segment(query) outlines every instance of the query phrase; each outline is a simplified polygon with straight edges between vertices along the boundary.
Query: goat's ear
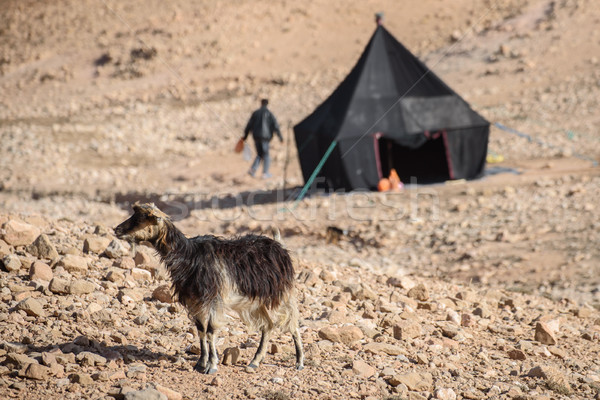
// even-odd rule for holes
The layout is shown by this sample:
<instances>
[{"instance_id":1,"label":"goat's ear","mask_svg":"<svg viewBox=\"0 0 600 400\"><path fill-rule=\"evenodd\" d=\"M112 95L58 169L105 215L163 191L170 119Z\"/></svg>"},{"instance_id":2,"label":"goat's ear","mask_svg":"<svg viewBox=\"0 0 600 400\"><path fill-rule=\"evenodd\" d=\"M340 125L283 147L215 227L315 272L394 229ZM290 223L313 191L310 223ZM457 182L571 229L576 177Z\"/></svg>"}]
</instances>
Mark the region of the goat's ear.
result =
<instances>
[{"instance_id":1,"label":"goat's ear","mask_svg":"<svg viewBox=\"0 0 600 400\"><path fill-rule=\"evenodd\" d=\"M139 202L140 201L137 201L132 205L132 209L135 211L139 211L141 210L141 206Z\"/></svg>"}]
</instances>

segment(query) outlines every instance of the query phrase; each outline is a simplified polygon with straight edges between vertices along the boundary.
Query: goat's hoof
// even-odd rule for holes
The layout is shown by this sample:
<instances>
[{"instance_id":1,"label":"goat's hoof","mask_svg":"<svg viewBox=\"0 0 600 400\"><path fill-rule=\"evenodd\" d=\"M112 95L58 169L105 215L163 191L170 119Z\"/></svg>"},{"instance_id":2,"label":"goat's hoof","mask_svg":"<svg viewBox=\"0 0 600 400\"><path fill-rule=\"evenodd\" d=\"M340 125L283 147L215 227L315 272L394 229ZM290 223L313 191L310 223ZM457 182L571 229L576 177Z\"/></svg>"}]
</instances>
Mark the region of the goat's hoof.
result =
<instances>
[{"instance_id":1,"label":"goat's hoof","mask_svg":"<svg viewBox=\"0 0 600 400\"><path fill-rule=\"evenodd\" d=\"M304 365L300 364L297 364L295 368L297 368L295 369L299 371L303 369L304 369Z\"/></svg>"},{"instance_id":2,"label":"goat's hoof","mask_svg":"<svg viewBox=\"0 0 600 400\"><path fill-rule=\"evenodd\" d=\"M245 371L249 373L255 373L257 371L258 367L257 365L253 364L248 364L250 365L246 366Z\"/></svg>"},{"instance_id":3,"label":"goat's hoof","mask_svg":"<svg viewBox=\"0 0 600 400\"><path fill-rule=\"evenodd\" d=\"M216 373L217 372L217 368L207 368L205 372L205 374L207 374L211 375Z\"/></svg>"},{"instance_id":4,"label":"goat's hoof","mask_svg":"<svg viewBox=\"0 0 600 400\"><path fill-rule=\"evenodd\" d=\"M205 373L206 369L207 369L207 365L205 364L203 364L199 361L195 364L194 369L194 370L201 373Z\"/></svg>"}]
</instances>

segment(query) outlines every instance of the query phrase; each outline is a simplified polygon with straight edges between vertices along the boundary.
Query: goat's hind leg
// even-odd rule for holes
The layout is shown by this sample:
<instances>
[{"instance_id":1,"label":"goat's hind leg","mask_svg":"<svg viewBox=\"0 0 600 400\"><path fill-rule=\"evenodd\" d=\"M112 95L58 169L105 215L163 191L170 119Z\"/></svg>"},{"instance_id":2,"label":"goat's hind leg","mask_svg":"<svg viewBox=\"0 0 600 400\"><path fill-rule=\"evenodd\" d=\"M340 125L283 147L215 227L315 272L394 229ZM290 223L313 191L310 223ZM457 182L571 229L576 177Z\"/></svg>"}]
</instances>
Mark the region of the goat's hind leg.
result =
<instances>
[{"instance_id":1,"label":"goat's hind leg","mask_svg":"<svg viewBox=\"0 0 600 400\"><path fill-rule=\"evenodd\" d=\"M200 357L197 363L195 364L194 369L195 370L202 373L205 373L207 367L209 355L209 350L207 340L207 324L202 322L200 319L195 319L195 325L196 325L200 342L200 351L201 349Z\"/></svg>"},{"instance_id":2,"label":"goat's hind leg","mask_svg":"<svg viewBox=\"0 0 600 400\"><path fill-rule=\"evenodd\" d=\"M261 340L256 353L254 357L248 367L255 369L258 367L264 358L266 353L268 343L270 339L271 333L271 329L263 328L262 331Z\"/></svg>"},{"instance_id":3,"label":"goat's hind leg","mask_svg":"<svg viewBox=\"0 0 600 400\"><path fill-rule=\"evenodd\" d=\"M261 340L256 353L254 357L248 366L248 367L256 369L260 364L264 358L266 353L267 347L274 325L271 319L267 310L263 305L253 312L253 317L257 323L261 328Z\"/></svg>"}]
</instances>

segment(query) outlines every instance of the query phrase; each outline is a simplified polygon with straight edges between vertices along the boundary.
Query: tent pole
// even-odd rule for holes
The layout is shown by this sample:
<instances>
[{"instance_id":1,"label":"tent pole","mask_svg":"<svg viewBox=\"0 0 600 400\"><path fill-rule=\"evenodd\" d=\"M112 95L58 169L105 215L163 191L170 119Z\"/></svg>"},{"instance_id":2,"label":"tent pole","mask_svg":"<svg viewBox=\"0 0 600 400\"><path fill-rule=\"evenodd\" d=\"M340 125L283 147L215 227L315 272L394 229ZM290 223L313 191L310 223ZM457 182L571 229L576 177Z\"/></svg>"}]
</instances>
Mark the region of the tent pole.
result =
<instances>
[{"instance_id":1,"label":"tent pole","mask_svg":"<svg viewBox=\"0 0 600 400\"><path fill-rule=\"evenodd\" d=\"M337 143L334 139L313 172L300 193L293 206L294 210L298 204L304 197L310 186L313 182L319 172L335 147Z\"/></svg>"},{"instance_id":2,"label":"tent pole","mask_svg":"<svg viewBox=\"0 0 600 400\"><path fill-rule=\"evenodd\" d=\"M287 135L286 140L286 147L285 160L283 172L283 184L282 182L283 190L284 194L286 189L287 183L287 173L289 161L290 144L290 140L291 136L290 134L292 125L292 120L288 121L288 125L286 135Z\"/></svg>"}]
</instances>

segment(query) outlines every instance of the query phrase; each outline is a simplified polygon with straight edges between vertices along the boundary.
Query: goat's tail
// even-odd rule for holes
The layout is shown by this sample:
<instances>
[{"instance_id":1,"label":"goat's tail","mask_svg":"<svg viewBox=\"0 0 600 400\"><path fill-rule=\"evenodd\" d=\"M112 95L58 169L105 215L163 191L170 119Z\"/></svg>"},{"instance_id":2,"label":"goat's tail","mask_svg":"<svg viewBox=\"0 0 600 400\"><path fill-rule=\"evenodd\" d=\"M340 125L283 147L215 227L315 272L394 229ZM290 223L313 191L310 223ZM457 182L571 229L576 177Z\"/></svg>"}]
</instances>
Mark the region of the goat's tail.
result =
<instances>
[{"instance_id":1,"label":"goat's tail","mask_svg":"<svg viewBox=\"0 0 600 400\"><path fill-rule=\"evenodd\" d=\"M277 226L272 226L272 235L274 240L282 244L280 231Z\"/></svg>"}]
</instances>

